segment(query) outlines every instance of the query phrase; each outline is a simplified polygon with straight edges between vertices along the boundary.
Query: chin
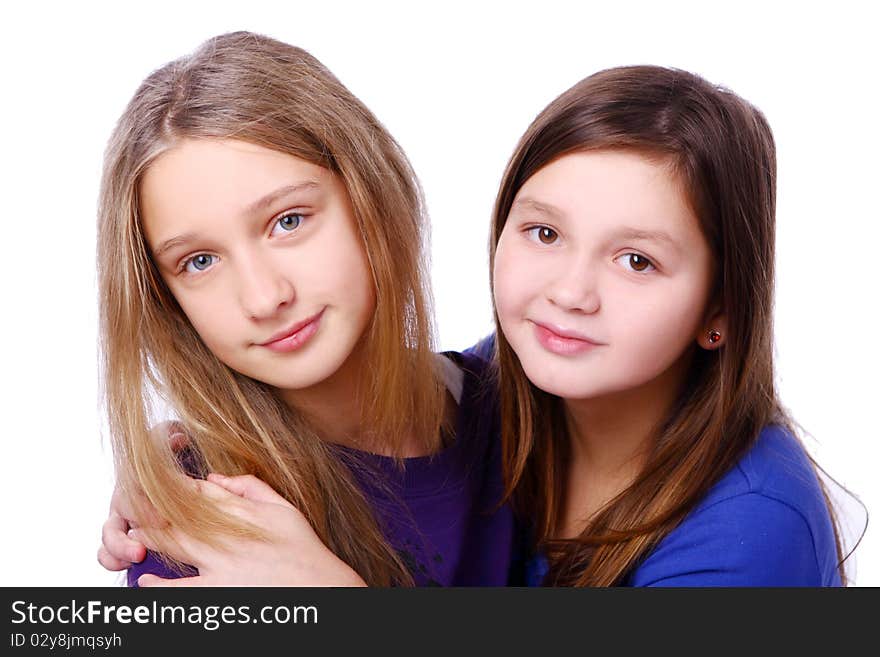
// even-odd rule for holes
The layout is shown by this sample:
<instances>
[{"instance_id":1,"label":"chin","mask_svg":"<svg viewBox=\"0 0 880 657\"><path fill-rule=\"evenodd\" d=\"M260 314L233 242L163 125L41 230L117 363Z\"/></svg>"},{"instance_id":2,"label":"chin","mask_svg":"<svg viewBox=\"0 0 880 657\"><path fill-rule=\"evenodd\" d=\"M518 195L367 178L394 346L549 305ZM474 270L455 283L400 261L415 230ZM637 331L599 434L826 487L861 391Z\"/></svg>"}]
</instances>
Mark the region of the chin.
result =
<instances>
[{"instance_id":1,"label":"chin","mask_svg":"<svg viewBox=\"0 0 880 657\"><path fill-rule=\"evenodd\" d=\"M255 380L273 387L285 390L293 390L309 388L327 379L338 369L325 359L312 357L320 354L310 354L308 359L292 359L285 362L285 358L279 358L268 363L261 363L257 366L238 369L239 372Z\"/></svg>"},{"instance_id":2,"label":"chin","mask_svg":"<svg viewBox=\"0 0 880 657\"><path fill-rule=\"evenodd\" d=\"M589 396L592 391L584 383L584 376L573 372L560 371L558 364L550 364L538 361L527 365L523 363L523 369L526 376L532 384L544 392L564 398L579 398L585 396Z\"/></svg>"},{"instance_id":3,"label":"chin","mask_svg":"<svg viewBox=\"0 0 880 657\"><path fill-rule=\"evenodd\" d=\"M545 392L556 396L564 400L575 400L590 399L601 395L602 391L591 388L586 388L581 384L563 381L554 381L542 382L532 380L532 383L538 388Z\"/></svg>"},{"instance_id":4,"label":"chin","mask_svg":"<svg viewBox=\"0 0 880 657\"><path fill-rule=\"evenodd\" d=\"M309 389L327 380L333 372L322 372L298 371L285 376L285 373L275 371L273 376L253 377L270 385L280 390L292 391Z\"/></svg>"}]
</instances>

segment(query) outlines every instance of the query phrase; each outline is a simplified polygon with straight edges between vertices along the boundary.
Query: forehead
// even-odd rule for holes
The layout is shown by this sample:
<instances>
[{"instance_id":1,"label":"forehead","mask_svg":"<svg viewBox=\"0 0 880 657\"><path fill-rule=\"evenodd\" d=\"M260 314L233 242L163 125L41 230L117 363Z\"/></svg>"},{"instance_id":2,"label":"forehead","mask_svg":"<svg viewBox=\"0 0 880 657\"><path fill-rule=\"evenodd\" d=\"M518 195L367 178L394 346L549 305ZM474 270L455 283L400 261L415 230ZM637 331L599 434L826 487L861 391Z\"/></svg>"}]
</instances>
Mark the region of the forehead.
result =
<instances>
[{"instance_id":1,"label":"forehead","mask_svg":"<svg viewBox=\"0 0 880 657\"><path fill-rule=\"evenodd\" d=\"M150 165L141 180L139 190L139 204L145 231L148 237L207 216L218 217L241 213L247 207L267 194L286 185L314 181L316 190L334 188L335 176L326 169L296 157L253 144L235 140L203 139L198 140L186 139L162 154Z\"/></svg>"},{"instance_id":2,"label":"forehead","mask_svg":"<svg viewBox=\"0 0 880 657\"><path fill-rule=\"evenodd\" d=\"M672 173L668 165L629 151L598 151L569 154L557 159L540 169L525 182L516 195L514 210L525 210L562 220L573 221L596 229L613 228L623 224L633 229L688 233L699 232L699 223L679 181Z\"/></svg>"}]
</instances>

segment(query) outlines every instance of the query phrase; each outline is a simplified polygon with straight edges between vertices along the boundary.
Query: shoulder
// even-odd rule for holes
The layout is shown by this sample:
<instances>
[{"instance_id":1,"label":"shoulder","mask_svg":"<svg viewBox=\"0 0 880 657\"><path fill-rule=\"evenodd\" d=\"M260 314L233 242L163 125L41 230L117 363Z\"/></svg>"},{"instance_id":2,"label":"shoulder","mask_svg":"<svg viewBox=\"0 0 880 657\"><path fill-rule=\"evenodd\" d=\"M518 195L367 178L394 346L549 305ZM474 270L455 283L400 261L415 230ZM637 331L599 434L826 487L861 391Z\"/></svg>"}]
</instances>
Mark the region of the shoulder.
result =
<instances>
[{"instance_id":1,"label":"shoulder","mask_svg":"<svg viewBox=\"0 0 880 657\"><path fill-rule=\"evenodd\" d=\"M813 466L799 441L784 429L772 425L764 429L753 446L728 473L712 487L704 498L676 529L671 532L632 574L630 583L637 586L656 585L681 586L814 586L839 585L836 544L830 516Z\"/></svg>"},{"instance_id":2,"label":"shoulder","mask_svg":"<svg viewBox=\"0 0 880 657\"><path fill-rule=\"evenodd\" d=\"M450 392L459 404L454 428L455 440L453 451L468 464L468 471L479 465L485 471L493 472L493 479L500 478L500 426L498 394L494 369L491 363L476 353L469 350L463 352L448 351L441 354L446 362L444 379ZM450 366L457 376L450 373Z\"/></svg>"},{"instance_id":3,"label":"shoulder","mask_svg":"<svg viewBox=\"0 0 880 657\"><path fill-rule=\"evenodd\" d=\"M477 343L466 349L464 353L473 355L480 358L487 363L492 361L494 357L496 339L494 332L478 341Z\"/></svg>"},{"instance_id":4,"label":"shoulder","mask_svg":"<svg viewBox=\"0 0 880 657\"><path fill-rule=\"evenodd\" d=\"M476 413L485 415L497 413L498 393L496 371L489 351L489 359L481 347L487 340L495 340L493 335L463 352L449 351L443 352L441 360L445 363L440 369L447 387L459 403L460 412L468 414Z\"/></svg>"}]
</instances>

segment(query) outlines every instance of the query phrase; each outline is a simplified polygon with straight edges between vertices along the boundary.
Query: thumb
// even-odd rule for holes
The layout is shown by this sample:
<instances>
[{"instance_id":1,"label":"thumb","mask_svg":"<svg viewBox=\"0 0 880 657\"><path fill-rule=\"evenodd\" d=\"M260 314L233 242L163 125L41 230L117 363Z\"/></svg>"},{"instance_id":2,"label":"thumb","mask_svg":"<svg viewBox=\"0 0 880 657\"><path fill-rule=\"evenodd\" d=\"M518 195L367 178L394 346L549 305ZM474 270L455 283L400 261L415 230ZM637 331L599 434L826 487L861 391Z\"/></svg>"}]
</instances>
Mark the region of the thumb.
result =
<instances>
[{"instance_id":1,"label":"thumb","mask_svg":"<svg viewBox=\"0 0 880 657\"><path fill-rule=\"evenodd\" d=\"M207 479L228 491L241 497L254 501L284 505L293 508L289 502L266 483L255 476L250 474L231 477L215 473L210 473Z\"/></svg>"}]
</instances>

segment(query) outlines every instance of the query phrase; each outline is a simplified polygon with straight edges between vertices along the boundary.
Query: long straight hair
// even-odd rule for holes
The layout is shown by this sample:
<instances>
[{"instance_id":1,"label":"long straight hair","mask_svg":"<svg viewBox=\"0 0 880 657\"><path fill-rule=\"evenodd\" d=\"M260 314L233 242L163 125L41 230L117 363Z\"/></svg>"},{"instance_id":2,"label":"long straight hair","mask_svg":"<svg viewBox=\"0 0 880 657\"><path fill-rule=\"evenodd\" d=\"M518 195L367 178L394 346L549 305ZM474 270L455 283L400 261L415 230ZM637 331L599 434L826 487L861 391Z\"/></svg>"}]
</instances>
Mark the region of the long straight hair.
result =
<instances>
[{"instance_id":1,"label":"long straight hair","mask_svg":"<svg viewBox=\"0 0 880 657\"><path fill-rule=\"evenodd\" d=\"M506 169L494 207L490 262L494 265L496 247L518 190L536 171L568 153L622 149L665 164L684 189L717 264L712 297L729 314L724 349L706 351L695 348L684 388L655 435L645 466L629 486L595 514L581 535L571 540L556 540L565 488L569 435L561 399L531 385L496 319L506 488L517 509L535 521L535 539L550 556L549 583L572 586L608 586L618 584L681 520L750 447L766 424L776 423L793 431L792 423L780 405L774 383L772 324L774 281L776 158L773 136L763 113L736 95L686 71L652 66L634 66L605 70L580 81L547 106L526 130ZM841 551L836 519L830 505L839 555Z\"/></svg>"},{"instance_id":2,"label":"long straight hair","mask_svg":"<svg viewBox=\"0 0 880 657\"><path fill-rule=\"evenodd\" d=\"M316 59L299 48L254 33L238 32L210 38L193 53L155 70L139 87L118 122L106 149L99 205L97 253L104 383L110 431L119 482L123 488L142 490L159 514L181 529L212 543L225 533L259 537L257 530L220 513L209 501L190 498L177 461L166 440L150 438L152 394L162 396L179 415L199 467L228 474L253 473L271 485L305 514L322 541L372 585L412 584L411 576L383 535L349 468L322 439L321 427L311 425L300 413L284 404L273 387L229 369L203 344L160 276L144 238L139 208L139 183L154 159L185 139L240 139L322 166L339 176L350 196L358 229L368 258L376 295L376 312L363 339L368 364L361 401L363 426L395 454L400 454L404 437L415 434L429 452L439 448L445 393L434 364L432 323L425 254L427 227L421 190L404 152L367 108Z\"/></svg>"}]
</instances>

